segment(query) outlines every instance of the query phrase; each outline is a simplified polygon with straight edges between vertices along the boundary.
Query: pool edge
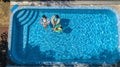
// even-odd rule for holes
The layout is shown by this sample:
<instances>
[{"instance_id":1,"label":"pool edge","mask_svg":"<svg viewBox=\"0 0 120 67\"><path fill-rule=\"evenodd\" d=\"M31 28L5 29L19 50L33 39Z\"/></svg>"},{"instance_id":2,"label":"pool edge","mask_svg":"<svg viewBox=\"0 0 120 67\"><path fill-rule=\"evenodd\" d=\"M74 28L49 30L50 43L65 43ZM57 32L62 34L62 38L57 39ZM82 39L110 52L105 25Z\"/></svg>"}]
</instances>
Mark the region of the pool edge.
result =
<instances>
[{"instance_id":1,"label":"pool edge","mask_svg":"<svg viewBox=\"0 0 120 67\"><path fill-rule=\"evenodd\" d=\"M62 9L67 9L65 8L70 9L74 9L72 8L77 9L92 9L90 8L95 9L105 9L112 10L115 14L117 18L119 24L119 22L118 17L119 19L117 11L111 8L106 7L102 8L104 7L90 7L92 6L88 7L71 7L73 8L69 7L36 7L32 6L28 7L29 6L25 7L24 6L22 7L21 7L15 10L12 14L10 18L10 22L9 31L9 37L8 42L9 40L8 45L9 43L8 48L8 54L11 60L17 63L17 64L21 63L19 64L23 63L24 65L24 62L18 61L16 61L15 57L12 55L11 50L12 49L11 47L12 45L11 44L12 40L11 42L12 38L13 34L12 36L12 29L13 31L12 27L13 25L12 20L13 22L13 17L17 11L19 11L26 8L30 8L34 9L32 8L37 9L52 9L50 8L57 9L55 8ZM119 33L118 35L120 35ZM119 36L119 38L120 38L120 37ZM120 42L120 39L119 40ZM120 46L120 45L119 44L119 46Z\"/></svg>"}]
</instances>

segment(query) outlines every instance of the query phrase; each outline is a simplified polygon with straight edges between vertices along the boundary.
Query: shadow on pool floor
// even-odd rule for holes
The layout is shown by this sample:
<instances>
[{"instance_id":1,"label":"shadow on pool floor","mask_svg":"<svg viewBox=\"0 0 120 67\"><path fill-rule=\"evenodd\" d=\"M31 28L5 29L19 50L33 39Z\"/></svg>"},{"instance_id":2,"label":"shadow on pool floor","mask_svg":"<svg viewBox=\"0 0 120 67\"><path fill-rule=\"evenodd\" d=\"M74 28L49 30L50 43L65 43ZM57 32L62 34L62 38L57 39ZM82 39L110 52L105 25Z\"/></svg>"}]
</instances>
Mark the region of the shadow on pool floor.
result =
<instances>
[{"instance_id":1,"label":"shadow on pool floor","mask_svg":"<svg viewBox=\"0 0 120 67\"><path fill-rule=\"evenodd\" d=\"M117 63L112 65L108 64L97 65L93 64L90 65L86 64L73 64L75 65L71 64L59 64L53 65L45 64L41 64L37 66L36 65L32 65L28 66L29 65L25 66L27 65L19 65L12 62L8 56L8 54L6 54L6 56L2 54L1 53L0 57L4 57L2 58L7 60L4 60L0 61L0 66L5 65L7 65L4 67L17 67L15 66L20 67L21 66L28 67L33 66L40 67L38 66L47 67L45 66L50 67L54 67L52 66L57 67L61 67L59 66L68 67L80 67L78 66L87 67L120 67L120 61ZM0 42L2 46L2 44L8 45L7 41L4 42L4 44L1 40ZM6 45L6 47L2 49L3 50L8 50L6 49L7 47ZM35 49L38 47L34 48ZM7 53L7 52L6 51L6 53Z\"/></svg>"},{"instance_id":2,"label":"shadow on pool floor","mask_svg":"<svg viewBox=\"0 0 120 67\"><path fill-rule=\"evenodd\" d=\"M63 29L63 33L64 33L68 34L72 32L72 30L70 26L69 28L70 19L68 19L62 18L60 22L61 25ZM53 28L52 24L50 22L50 27Z\"/></svg>"},{"instance_id":3,"label":"shadow on pool floor","mask_svg":"<svg viewBox=\"0 0 120 67\"><path fill-rule=\"evenodd\" d=\"M50 61L56 59L52 56L54 56L55 52L51 50L48 50L44 52L41 52L39 46L34 46L36 47L30 48L33 46L27 45L26 48L26 54L23 56L27 56L25 57L27 61L27 58L29 60L26 62L29 62L30 58L32 60L38 60L36 61L43 60L44 58L45 61L50 60ZM34 50L34 51L33 52L33 50ZM34 53L34 54L33 55L33 53ZM32 57L34 58L31 58Z\"/></svg>"}]
</instances>

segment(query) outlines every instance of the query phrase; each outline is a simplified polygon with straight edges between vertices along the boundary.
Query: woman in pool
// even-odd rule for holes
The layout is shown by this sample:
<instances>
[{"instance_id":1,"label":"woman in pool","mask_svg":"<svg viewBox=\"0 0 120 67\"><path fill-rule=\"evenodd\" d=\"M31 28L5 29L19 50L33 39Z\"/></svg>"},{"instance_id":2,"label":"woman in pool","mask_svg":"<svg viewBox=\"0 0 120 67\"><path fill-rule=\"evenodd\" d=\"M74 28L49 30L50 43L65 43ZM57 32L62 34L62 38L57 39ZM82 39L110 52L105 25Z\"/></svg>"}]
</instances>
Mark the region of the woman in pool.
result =
<instances>
[{"instance_id":1,"label":"woman in pool","mask_svg":"<svg viewBox=\"0 0 120 67\"><path fill-rule=\"evenodd\" d=\"M62 32L62 26L60 24L60 17L58 15L54 15L53 17L52 15L51 22L53 26L53 31L56 32L60 32L58 33Z\"/></svg>"},{"instance_id":2,"label":"woman in pool","mask_svg":"<svg viewBox=\"0 0 120 67\"><path fill-rule=\"evenodd\" d=\"M45 29L46 29L48 25L50 22L44 14L41 19L41 23Z\"/></svg>"},{"instance_id":3,"label":"woman in pool","mask_svg":"<svg viewBox=\"0 0 120 67\"><path fill-rule=\"evenodd\" d=\"M54 15L53 17L52 15L51 22L54 28L54 26L60 23L60 17L58 15Z\"/></svg>"}]
</instances>

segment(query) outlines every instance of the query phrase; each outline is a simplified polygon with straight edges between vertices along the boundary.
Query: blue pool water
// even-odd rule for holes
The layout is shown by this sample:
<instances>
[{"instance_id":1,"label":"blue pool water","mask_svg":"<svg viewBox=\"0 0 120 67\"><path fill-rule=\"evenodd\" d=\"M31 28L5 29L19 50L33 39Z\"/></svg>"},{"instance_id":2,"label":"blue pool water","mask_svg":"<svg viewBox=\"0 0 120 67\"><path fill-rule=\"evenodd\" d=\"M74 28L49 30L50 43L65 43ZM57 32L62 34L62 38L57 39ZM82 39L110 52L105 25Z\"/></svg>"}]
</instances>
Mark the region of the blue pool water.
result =
<instances>
[{"instance_id":1,"label":"blue pool water","mask_svg":"<svg viewBox=\"0 0 120 67\"><path fill-rule=\"evenodd\" d=\"M105 62L106 63L114 63L119 61L118 44L118 30L117 23L118 23L116 15L112 10L106 9L60 9L56 8L58 9L53 8L49 9L41 8L43 9L37 8L24 8L17 11L12 15L11 22L11 37L10 41L9 52L11 59L15 62L19 64L38 64L44 62L58 62L69 63L73 62L84 63L95 63L100 64ZM63 28L63 32L61 33L56 33L52 31L52 27L51 23L47 28L47 31L45 31L43 27L40 23L40 19L43 14L47 16L50 20L53 15L57 14L60 16L61 20L60 22Z\"/></svg>"}]
</instances>

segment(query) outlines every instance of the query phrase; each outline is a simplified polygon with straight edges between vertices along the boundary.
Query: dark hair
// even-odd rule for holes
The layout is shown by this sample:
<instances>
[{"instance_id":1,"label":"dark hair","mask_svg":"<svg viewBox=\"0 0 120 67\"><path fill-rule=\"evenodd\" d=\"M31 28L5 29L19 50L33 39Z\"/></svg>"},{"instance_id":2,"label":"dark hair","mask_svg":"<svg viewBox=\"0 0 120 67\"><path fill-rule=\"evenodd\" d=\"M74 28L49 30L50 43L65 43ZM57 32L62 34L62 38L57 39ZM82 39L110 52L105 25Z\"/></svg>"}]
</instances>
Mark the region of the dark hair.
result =
<instances>
[{"instance_id":1,"label":"dark hair","mask_svg":"<svg viewBox=\"0 0 120 67\"><path fill-rule=\"evenodd\" d=\"M44 15L41 16L46 19L48 18Z\"/></svg>"},{"instance_id":2,"label":"dark hair","mask_svg":"<svg viewBox=\"0 0 120 67\"><path fill-rule=\"evenodd\" d=\"M60 28L63 28L61 25Z\"/></svg>"},{"instance_id":3,"label":"dark hair","mask_svg":"<svg viewBox=\"0 0 120 67\"><path fill-rule=\"evenodd\" d=\"M55 15L56 18L61 18L57 15Z\"/></svg>"}]
</instances>

